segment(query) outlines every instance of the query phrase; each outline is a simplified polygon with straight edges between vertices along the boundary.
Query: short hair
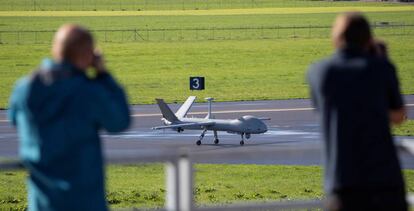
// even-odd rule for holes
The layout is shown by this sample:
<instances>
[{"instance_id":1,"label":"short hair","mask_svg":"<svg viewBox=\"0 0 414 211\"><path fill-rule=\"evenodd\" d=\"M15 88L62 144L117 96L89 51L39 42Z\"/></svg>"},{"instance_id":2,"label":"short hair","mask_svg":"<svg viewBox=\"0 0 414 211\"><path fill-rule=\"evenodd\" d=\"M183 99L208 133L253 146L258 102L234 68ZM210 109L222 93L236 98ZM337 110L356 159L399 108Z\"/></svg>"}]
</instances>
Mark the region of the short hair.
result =
<instances>
[{"instance_id":1,"label":"short hair","mask_svg":"<svg viewBox=\"0 0 414 211\"><path fill-rule=\"evenodd\" d=\"M369 44L372 39L372 34L370 25L367 19L363 15L362 13L358 12L348 12L341 14L337 17L333 27L332 34L333 42L337 48L342 48L347 47L361 49L365 48Z\"/></svg>"},{"instance_id":2,"label":"short hair","mask_svg":"<svg viewBox=\"0 0 414 211\"><path fill-rule=\"evenodd\" d=\"M68 24L62 26L55 35L54 41L53 45L54 45L55 56L61 57L59 59L69 60L73 59L79 55L83 50L93 47L94 43L93 37L89 30L85 28L78 25Z\"/></svg>"}]
</instances>

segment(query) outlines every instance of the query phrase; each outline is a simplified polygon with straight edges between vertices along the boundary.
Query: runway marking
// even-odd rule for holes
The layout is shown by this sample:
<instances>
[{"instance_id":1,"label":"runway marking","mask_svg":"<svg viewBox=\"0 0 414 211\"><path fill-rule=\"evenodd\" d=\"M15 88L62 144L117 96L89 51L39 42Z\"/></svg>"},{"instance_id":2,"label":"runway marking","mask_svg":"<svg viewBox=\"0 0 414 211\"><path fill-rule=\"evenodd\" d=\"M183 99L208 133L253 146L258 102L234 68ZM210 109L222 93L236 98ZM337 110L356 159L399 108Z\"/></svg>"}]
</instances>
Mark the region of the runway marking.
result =
<instances>
[{"instance_id":1,"label":"runway marking","mask_svg":"<svg viewBox=\"0 0 414 211\"><path fill-rule=\"evenodd\" d=\"M217 111L213 111L213 114L217 114L234 113L249 113L268 112L274 112L293 111L303 111L314 110L314 108L293 108L289 109L259 109L235 110L227 110ZM151 113L149 114L133 114L130 116L135 117L144 117L161 116L161 113ZM189 112L188 115L194 115L203 114L207 114L207 112ZM0 120L0 122L8 122L8 120Z\"/></svg>"},{"instance_id":2,"label":"runway marking","mask_svg":"<svg viewBox=\"0 0 414 211\"><path fill-rule=\"evenodd\" d=\"M227 110L217 111L213 111L213 114L217 114L234 113L251 113L270 112L275 112L294 111L307 111L314 110L314 108L288 108L284 109L262 109L242 110ZM136 114L130 115L133 117L146 117L157 116L161 116L161 113L154 113L150 114ZM203 114L207 114L207 112L189 112L188 115L194 115ZM414 104L406 104L406 107L413 107L414 105Z\"/></svg>"},{"instance_id":3,"label":"runway marking","mask_svg":"<svg viewBox=\"0 0 414 211\"><path fill-rule=\"evenodd\" d=\"M270 112L275 112L294 111L307 111L314 110L314 108L287 108L283 109L254 109L248 110L250 109L244 110L227 110L217 111L213 111L213 114L217 114L234 113L251 113ZM161 113L152 113L148 114L132 114L131 117L146 117L161 116ZM194 115L203 114L207 114L207 112L189 112L188 115ZM414 105L414 104L406 104L406 107L413 107ZM0 122L9 122L9 121L4 119L0 119Z\"/></svg>"},{"instance_id":4,"label":"runway marking","mask_svg":"<svg viewBox=\"0 0 414 211\"><path fill-rule=\"evenodd\" d=\"M264 103L238 103L236 104L228 104L214 105L217 106L224 107L241 106L258 106L267 105ZM206 108L207 106L207 104L202 104L198 105L193 105L192 108Z\"/></svg>"},{"instance_id":5,"label":"runway marking","mask_svg":"<svg viewBox=\"0 0 414 211\"><path fill-rule=\"evenodd\" d=\"M245 110L229 110L217 111L213 111L213 114L236 113L249 113L268 112L273 112L292 111L303 111L314 110L314 108L293 108L291 109L263 109ZM161 116L161 113L155 113L151 114L136 114L130 115L133 117L144 117L157 116ZM188 115L207 114L207 112L189 112Z\"/></svg>"}]
</instances>

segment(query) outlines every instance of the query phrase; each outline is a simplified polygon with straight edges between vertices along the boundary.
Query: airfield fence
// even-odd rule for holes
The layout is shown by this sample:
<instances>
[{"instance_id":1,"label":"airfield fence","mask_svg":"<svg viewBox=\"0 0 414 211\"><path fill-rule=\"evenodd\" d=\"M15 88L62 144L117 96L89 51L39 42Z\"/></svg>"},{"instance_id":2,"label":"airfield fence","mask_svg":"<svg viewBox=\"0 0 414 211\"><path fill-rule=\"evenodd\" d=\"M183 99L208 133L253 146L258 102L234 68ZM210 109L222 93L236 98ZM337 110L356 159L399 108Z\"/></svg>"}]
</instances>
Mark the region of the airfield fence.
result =
<instances>
[{"instance_id":1,"label":"airfield fence","mask_svg":"<svg viewBox=\"0 0 414 211\"><path fill-rule=\"evenodd\" d=\"M348 6L352 4L352 2L336 1L316 1L294 0L284 0L280 1L270 0L0 0L1 5L0 10L7 11L132 11L155 10L201 10L218 9L241 8L258 8L281 7L305 7L309 6L313 7L334 6ZM358 5L372 5L372 2L362 2ZM389 2L381 3L384 4L394 4Z\"/></svg>"},{"instance_id":2,"label":"airfield fence","mask_svg":"<svg viewBox=\"0 0 414 211\"><path fill-rule=\"evenodd\" d=\"M309 210L315 208L318 210L323 208L324 199L304 200L274 201L258 202L254 202L239 204L222 205L201 207L196 207L194 203L194 170L193 163L208 160L211 156L225 158L237 159L241 157L266 157L270 155L274 155L275 150L260 150L247 152L243 151L225 152L220 152L216 151L212 152L206 151L202 152L192 153L186 149L180 149L176 150L169 150L163 153L152 155L140 156L128 154L117 157L111 157L106 161L112 164L127 164L165 162L166 182L166 193L165 208L157 210L178 211L197 211L242 210ZM403 140L396 145L401 153L407 153L414 157L414 140ZM7 171L11 170L22 169L23 165L19 162L0 162L0 171ZM414 207L414 193L407 196L408 203Z\"/></svg>"},{"instance_id":3,"label":"airfield fence","mask_svg":"<svg viewBox=\"0 0 414 211\"><path fill-rule=\"evenodd\" d=\"M307 38L326 38L330 36L331 26L325 26L309 25L307 26L294 26L238 27L216 28L217 27L205 28L146 28L124 29L97 29L92 31L100 42L134 42L157 41L191 41L214 40L244 40L267 39L284 39ZM50 43L56 30L18 30L8 31L4 30L0 32L0 44L33 44ZM376 35L381 36L405 36L414 34L414 24L396 23L377 23L372 26Z\"/></svg>"}]
</instances>

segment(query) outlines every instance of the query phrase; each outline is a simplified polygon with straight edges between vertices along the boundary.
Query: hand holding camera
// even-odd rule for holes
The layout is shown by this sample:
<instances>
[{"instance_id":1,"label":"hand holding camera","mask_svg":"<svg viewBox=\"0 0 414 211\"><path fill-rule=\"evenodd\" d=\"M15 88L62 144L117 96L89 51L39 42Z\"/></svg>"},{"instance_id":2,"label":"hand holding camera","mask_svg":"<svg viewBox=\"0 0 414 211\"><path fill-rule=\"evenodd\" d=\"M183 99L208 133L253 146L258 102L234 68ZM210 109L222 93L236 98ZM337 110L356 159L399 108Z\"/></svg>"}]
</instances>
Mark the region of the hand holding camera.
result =
<instances>
[{"instance_id":1,"label":"hand holding camera","mask_svg":"<svg viewBox=\"0 0 414 211\"><path fill-rule=\"evenodd\" d=\"M378 39L374 39L371 44L369 50L371 54L379 57L382 58L388 59L388 51L387 44L383 41Z\"/></svg>"},{"instance_id":2,"label":"hand holding camera","mask_svg":"<svg viewBox=\"0 0 414 211\"><path fill-rule=\"evenodd\" d=\"M95 50L94 54L93 63L92 61L92 66L97 72L97 74L103 73L107 72L107 71L103 57L102 52L101 54L100 50Z\"/></svg>"}]
</instances>

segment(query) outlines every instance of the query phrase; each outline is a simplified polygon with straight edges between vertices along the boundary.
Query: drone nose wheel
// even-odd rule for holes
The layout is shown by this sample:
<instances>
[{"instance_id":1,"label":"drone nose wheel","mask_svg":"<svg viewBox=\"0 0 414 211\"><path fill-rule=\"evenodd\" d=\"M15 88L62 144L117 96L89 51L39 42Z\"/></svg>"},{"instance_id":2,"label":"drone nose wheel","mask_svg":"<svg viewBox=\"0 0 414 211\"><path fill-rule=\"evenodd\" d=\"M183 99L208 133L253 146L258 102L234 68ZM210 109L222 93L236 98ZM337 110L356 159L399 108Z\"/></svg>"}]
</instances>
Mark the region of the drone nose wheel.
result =
<instances>
[{"instance_id":1,"label":"drone nose wheel","mask_svg":"<svg viewBox=\"0 0 414 211\"><path fill-rule=\"evenodd\" d=\"M242 132L241 137L242 141L241 139L240 144L242 147L244 144L244 138L245 134L243 133Z\"/></svg>"},{"instance_id":2,"label":"drone nose wheel","mask_svg":"<svg viewBox=\"0 0 414 211\"><path fill-rule=\"evenodd\" d=\"M218 144L219 143L219 139L215 139L214 142L214 144Z\"/></svg>"},{"instance_id":3,"label":"drone nose wheel","mask_svg":"<svg viewBox=\"0 0 414 211\"><path fill-rule=\"evenodd\" d=\"M207 129L204 129L199 138L197 142L196 143L197 145L201 145L201 141L204 137L206 132L207 132Z\"/></svg>"}]
</instances>

